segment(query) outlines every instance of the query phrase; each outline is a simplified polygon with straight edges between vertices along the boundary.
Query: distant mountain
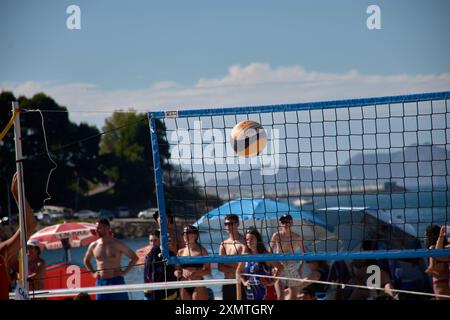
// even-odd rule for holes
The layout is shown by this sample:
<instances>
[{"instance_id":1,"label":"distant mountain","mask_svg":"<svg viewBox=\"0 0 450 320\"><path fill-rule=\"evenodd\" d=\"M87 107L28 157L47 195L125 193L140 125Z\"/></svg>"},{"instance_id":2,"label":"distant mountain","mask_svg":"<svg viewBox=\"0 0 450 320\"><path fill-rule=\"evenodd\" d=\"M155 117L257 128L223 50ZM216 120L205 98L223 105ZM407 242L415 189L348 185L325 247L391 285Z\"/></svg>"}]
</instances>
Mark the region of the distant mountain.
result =
<instances>
[{"instance_id":1,"label":"distant mountain","mask_svg":"<svg viewBox=\"0 0 450 320\"><path fill-rule=\"evenodd\" d=\"M230 192L255 197L255 192L263 194L263 184L266 195L273 192L277 194L284 193L294 194L299 192L301 187L302 195L307 195L309 190L321 190L339 187L343 189L352 187L357 189L365 183L366 187L378 185L380 189L390 192L392 187L398 190L415 186L418 177L420 177L419 183L430 185L432 175L435 183L446 185L447 165L445 160L450 159L450 150L441 146L423 145L419 146L409 146L404 148L391 148L389 153L379 150L359 152L352 151L352 157L342 160L344 153L336 153L336 159L333 166L323 166L323 163L313 163L314 169L305 166L293 168L281 167L275 175L261 175L260 169L247 170L236 172L231 171L208 174L206 178L205 186L218 189L229 187ZM336 166L339 162L343 165ZM361 192L365 191L361 188Z\"/></svg>"}]
</instances>

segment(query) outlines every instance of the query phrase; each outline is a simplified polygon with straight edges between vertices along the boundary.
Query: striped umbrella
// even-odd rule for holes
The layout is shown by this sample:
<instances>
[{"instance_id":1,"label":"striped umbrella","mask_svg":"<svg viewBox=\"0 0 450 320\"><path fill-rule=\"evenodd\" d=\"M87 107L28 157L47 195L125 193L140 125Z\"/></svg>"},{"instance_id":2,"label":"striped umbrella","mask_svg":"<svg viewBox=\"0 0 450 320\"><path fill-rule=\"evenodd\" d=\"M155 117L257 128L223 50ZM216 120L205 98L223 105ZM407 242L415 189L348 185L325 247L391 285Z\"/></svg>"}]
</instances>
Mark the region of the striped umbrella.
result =
<instances>
[{"instance_id":1,"label":"striped umbrella","mask_svg":"<svg viewBox=\"0 0 450 320\"><path fill-rule=\"evenodd\" d=\"M139 265L141 265L143 268L144 261L145 263L145 258L150 251L151 251L152 247L151 245L147 245L147 246L141 248L136 251L136 253L139 259L138 260L136 264Z\"/></svg>"},{"instance_id":2,"label":"striped umbrella","mask_svg":"<svg viewBox=\"0 0 450 320\"><path fill-rule=\"evenodd\" d=\"M96 227L93 223L75 222L68 223L65 223L53 225L42 229L37 232L30 237L30 240L36 240L40 242L41 249L45 248L50 250L55 249L66 249L63 243L68 241L71 247L76 247L85 246L98 239L96 232Z\"/></svg>"}]
</instances>

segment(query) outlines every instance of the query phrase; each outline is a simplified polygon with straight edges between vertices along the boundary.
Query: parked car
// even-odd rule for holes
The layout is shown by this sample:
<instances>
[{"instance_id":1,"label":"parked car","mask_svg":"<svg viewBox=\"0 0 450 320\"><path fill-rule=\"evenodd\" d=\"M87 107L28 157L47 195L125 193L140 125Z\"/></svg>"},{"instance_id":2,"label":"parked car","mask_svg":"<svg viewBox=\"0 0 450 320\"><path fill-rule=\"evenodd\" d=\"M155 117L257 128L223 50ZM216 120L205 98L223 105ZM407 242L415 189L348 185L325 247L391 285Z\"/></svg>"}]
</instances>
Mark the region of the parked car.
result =
<instances>
[{"instance_id":1,"label":"parked car","mask_svg":"<svg viewBox=\"0 0 450 320\"><path fill-rule=\"evenodd\" d=\"M138 218L143 219L153 219L153 214L159 210L156 208L150 208L139 212L138 214Z\"/></svg>"},{"instance_id":2,"label":"parked car","mask_svg":"<svg viewBox=\"0 0 450 320\"><path fill-rule=\"evenodd\" d=\"M61 212L46 212L43 214L47 214L50 218L53 221L61 219L64 219L66 215L65 213Z\"/></svg>"},{"instance_id":3,"label":"parked car","mask_svg":"<svg viewBox=\"0 0 450 320\"><path fill-rule=\"evenodd\" d=\"M45 213L43 213L42 216L41 220L39 220L45 224L52 224L54 221L49 214Z\"/></svg>"},{"instance_id":4,"label":"parked car","mask_svg":"<svg viewBox=\"0 0 450 320\"><path fill-rule=\"evenodd\" d=\"M116 208L116 215L114 216L121 218L125 218L130 216L130 212L128 207L124 206L120 206Z\"/></svg>"},{"instance_id":5,"label":"parked car","mask_svg":"<svg viewBox=\"0 0 450 320\"><path fill-rule=\"evenodd\" d=\"M69 214L73 213L73 210L69 208L60 206L48 205L46 205L41 208L40 212L47 213L58 213Z\"/></svg>"},{"instance_id":6,"label":"parked car","mask_svg":"<svg viewBox=\"0 0 450 320\"><path fill-rule=\"evenodd\" d=\"M73 215L80 219L95 219L98 217L98 213L94 211L90 210L82 210L78 212Z\"/></svg>"},{"instance_id":7,"label":"parked car","mask_svg":"<svg viewBox=\"0 0 450 320\"><path fill-rule=\"evenodd\" d=\"M101 219L104 218L111 220L115 219L114 218L114 213L111 211L102 209L102 210L99 211L98 214L97 218Z\"/></svg>"},{"instance_id":8,"label":"parked car","mask_svg":"<svg viewBox=\"0 0 450 320\"><path fill-rule=\"evenodd\" d=\"M40 213L42 213L42 215L48 215L47 217L47 221L52 222L56 220L63 219L69 219L74 218L73 210L72 209L60 206L48 205L41 207Z\"/></svg>"},{"instance_id":9,"label":"parked car","mask_svg":"<svg viewBox=\"0 0 450 320\"><path fill-rule=\"evenodd\" d=\"M41 222L45 224L50 224L54 222L54 221L51 217L49 213L37 212L33 214L35 215L35 217L38 222Z\"/></svg>"}]
</instances>

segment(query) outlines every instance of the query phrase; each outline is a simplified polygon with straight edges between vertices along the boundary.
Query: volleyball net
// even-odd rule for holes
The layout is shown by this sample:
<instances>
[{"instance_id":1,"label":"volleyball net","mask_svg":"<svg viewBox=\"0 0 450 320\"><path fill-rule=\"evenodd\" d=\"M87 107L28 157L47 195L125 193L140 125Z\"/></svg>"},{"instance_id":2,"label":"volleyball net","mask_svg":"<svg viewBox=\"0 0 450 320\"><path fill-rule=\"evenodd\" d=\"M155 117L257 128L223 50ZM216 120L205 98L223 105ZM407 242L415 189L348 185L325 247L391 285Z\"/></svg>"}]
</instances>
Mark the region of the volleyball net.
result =
<instances>
[{"instance_id":1,"label":"volleyball net","mask_svg":"<svg viewBox=\"0 0 450 320\"><path fill-rule=\"evenodd\" d=\"M154 162L158 206L161 216L163 254L169 263L189 263L288 260L387 259L450 256L450 249L430 250L427 245L426 230L430 225L449 226L450 118L449 92L440 92L400 96L280 105L148 113ZM225 217L233 213L239 217L239 233L244 236L246 228L252 227L258 230L267 248L274 233L282 230L281 216L288 214L292 217L291 231L300 236L306 251L280 249L275 253L255 255L219 255L220 244L229 237L224 224ZM254 121L263 127L264 149L257 156L247 157L237 154L231 132L238 123L248 120ZM209 256L195 257L177 257L169 252L169 240L183 244L183 229L184 225L195 225L199 231L199 243L208 250ZM167 211L174 223L167 219Z\"/></svg>"}]
</instances>

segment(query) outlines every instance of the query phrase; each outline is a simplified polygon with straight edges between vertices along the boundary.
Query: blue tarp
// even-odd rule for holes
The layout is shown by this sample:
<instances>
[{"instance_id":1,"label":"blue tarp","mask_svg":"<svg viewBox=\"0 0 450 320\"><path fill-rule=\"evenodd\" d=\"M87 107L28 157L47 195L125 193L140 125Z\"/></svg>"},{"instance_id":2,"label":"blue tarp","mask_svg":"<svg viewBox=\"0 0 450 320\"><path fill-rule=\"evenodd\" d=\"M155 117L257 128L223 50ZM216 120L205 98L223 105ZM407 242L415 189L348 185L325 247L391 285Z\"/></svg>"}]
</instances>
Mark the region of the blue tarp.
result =
<instances>
[{"instance_id":1,"label":"blue tarp","mask_svg":"<svg viewBox=\"0 0 450 320\"><path fill-rule=\"evenodd\" d=\"M294 220L304 220L316 225L322 226L332 233L334 229L332 226L327 226L324 221L314 216L312 212L303 210L299 207L282 202L269 199L242 198L230 201L202 216L195 224L198 226L211 220L218 219L223 220L225 216L232 213L238 215L241 220L278 220L283 214L290 214Z\"/></svg>"}]
</instances>

